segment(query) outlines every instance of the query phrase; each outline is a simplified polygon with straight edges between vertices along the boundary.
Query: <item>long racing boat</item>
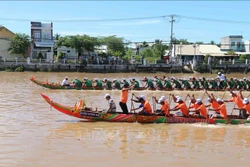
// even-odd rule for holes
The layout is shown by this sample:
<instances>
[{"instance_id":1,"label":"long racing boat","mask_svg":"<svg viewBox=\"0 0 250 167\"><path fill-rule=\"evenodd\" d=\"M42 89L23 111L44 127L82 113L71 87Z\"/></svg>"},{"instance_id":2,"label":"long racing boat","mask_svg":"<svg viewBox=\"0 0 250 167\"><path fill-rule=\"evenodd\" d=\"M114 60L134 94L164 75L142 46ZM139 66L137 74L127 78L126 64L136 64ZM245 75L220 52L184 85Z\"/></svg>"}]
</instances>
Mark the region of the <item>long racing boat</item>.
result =
<instances>
[{"instance_id":1,"label":"long racing boat","mask_svg":"<svg viewBox=\"0 0 250 167\"><path fill-rule=\"evenodd\" d=\"M140 115L136 113L122 114L124 113L111 113L95 112L91 111L85 107L83 106L85 105L83 101L78 102L75 106L66 106L53 101L47 96L43 94L41 94L41 95L47 103L54 108L62 113L73 117L82 119L90 121L95 121L116 122L125 122L132 123L136 122L141 123L196 123L217 124L243 124L250 123L250 121L245 119L238 119L236 115L232 116L228 114L228 119L212 119L210 118L206 119L190 117L168 117L156 115L144 116L146 115Z\"/></svg>"}]
</instances>

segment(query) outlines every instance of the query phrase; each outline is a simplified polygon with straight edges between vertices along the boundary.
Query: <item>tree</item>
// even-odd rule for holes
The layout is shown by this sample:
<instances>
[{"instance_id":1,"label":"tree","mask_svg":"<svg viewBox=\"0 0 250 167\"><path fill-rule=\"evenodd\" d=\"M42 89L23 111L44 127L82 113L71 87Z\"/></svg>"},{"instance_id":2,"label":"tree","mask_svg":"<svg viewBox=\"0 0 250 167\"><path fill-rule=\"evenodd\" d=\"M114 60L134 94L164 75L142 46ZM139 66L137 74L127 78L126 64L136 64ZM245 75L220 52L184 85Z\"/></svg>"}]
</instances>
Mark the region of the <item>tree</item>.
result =
<instances>
[{"instance_id":1,"label":"tree","mask_svg":"<svg viewBox=\"0 0 250 167\"><path fill-rule=\"evenodd\" d=\"M127 59L131 59L132 56L134 56L133 51L132 49L128 49L125 54L126 55L121 58Z\"/></svg>"},{"instance_id":2,"label":"tree","mask_svg":"<svg viewBox=\"0 0 250 167\"><path fill-rule=\"evenodd\" d=\"M194 42L197 44L205 44L201 41L196 41L198 42Z\"/></svg>"},{"instance_id":3,"label":"tree","mask_svg":"<svg viewBox=\"0 0 250 167\"><path fill-rule=\"evenodd\" d=\"M122 57L125 53L125 49L123 41L123 38L116 37L115 35L113 36L111 36L99 38L100 45L101 44L106 44L108 48L108 54L110 55L114 55L115 52L119 51L121 54Z\"/></svg>"},{"instance_id":4,"label":"tree","mask_svg":"<svg viewBox=\"0 0 250 167\"><path fill-rule=\"evenodd\" d=\"M27 51L30 46L31 43L29 35L18 33L16 34L15 34L14 38L12 38L10 42L10 46L8 50L10 54L22 54L25 58L26 56Z\"/></svg>"},{"instance_id":5,"label":"tree","mask_svg":"<svg viewBox=\"0 0 250 167\"><path fill-rule=\"evenodd\" d=\"M144 42L141 44L141 47L148 47L149 46L147 42L146 41L142 41Z\"/></svg>"},{"instance_id":6,"label":"tree","mask_svg":"<svg viewBox=\"0 0 250 167\"><path fill-rule=\"evenodd\" d=\"M63 59L64 55L64 53L60 51L57 56L57 60L62 59Z\"/></svg>"},{"instance_id":7,"label":"tree","mask_svg":"<svg viewBox=\"0 0 250 167\"><path fill-rule=\"evenodd\" d=\"M38 59L44 59L44 57L42 53L40 52L39 51L37 58Z\"/></svg>"},{"instance_id":8,"label":"tree","mask_svg":"<svg viewBox=\"0 0 250 167\"><path fill-rule=\"evenodd\" d=\"M233 50L229 50L228 52L227 50L227 53L224 54L226 55L236 56L237 55Z\"/></svg>"},{"instance_id":9,"label":"tree","mask_svg":"<svg viewBox=\"0 0 250 167\"><path fill-rule=\"evenodd\" d=\"M247 59L247 55L246 54L242 54L239 59L239 60L244 61Z\"/></svg>"},{"instance_id":10,"label":"tree","mask_svg":"<svg viewBox=\"0 0 250 167\"><path fill-rule=\"evenodd\" d=\"M207 64L208 62L208 58L212 56L210 54L206 54L204 58L204 63Z\"/></svg>"},{"instance_id":11,"label":"tree","mask_svg":"<svg viewBox=\"0 0 250 167\"><path fill-rule=\"evenodd\" d=\"M210 42L211 45L215 45L215 43L213 40L211 41Z\"/></svg>"},{"instance_id":12,"label":"tree","mask_svg":"<svg viewBox=\"0 0 250 167\"><path fill-rule=\"evenodd\" d=\"M153 45L152 49L153 51L153 57L156 58L164 59L165 50L167 49L167 46L160 43L158 44Z\"/></svg>"},{"instance_id":13,"label":"tree","mask_svg":"<svg viewBox=\"0 0 250 167\"><path fill-rule=\"evenodd\" d=\"M176 44L181 44L185 45L190 44L190 41L189 43L187 39L173 39L173 43Z\"/></svg>"}]
</instances>

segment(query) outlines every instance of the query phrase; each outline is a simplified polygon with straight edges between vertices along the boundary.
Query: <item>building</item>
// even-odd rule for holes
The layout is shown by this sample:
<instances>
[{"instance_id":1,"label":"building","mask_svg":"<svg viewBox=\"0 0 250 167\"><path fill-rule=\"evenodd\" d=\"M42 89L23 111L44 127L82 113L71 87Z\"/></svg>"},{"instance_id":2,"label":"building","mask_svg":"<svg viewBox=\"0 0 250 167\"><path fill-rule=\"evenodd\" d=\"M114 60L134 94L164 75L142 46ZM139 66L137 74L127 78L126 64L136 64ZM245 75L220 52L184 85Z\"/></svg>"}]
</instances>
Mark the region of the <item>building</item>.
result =
<instances>
[{"instance_id":1,"label":"building","mask_svg":"<svg viewBox=\"0 0 250 167\"><path fill-rule=\"evenodd\" d=\"M61 52L64 53L65 58L70 59L78 59L78 51L77 53L76 49L67 47L66 46L62 46L57 48L57 53Z\"/></svg>"},{"instance_id":2,"label":"building","mask_svg":"<svg viewBox=\"0 0 250 167\"><path fill-rule=\"evenodd\" d=\"M227 51L231 50L240 52L244 52L245 50L244 46L244 42L241 40L243 39L242 35L232 35L225 37L221 38L221 51Z\"/></svg>"},{"instance_id":3,"label":"building","mask_svg":"<svg viewBox=\"0 0 250 167\"><path fill-rule=\"evenodd\" d=\"M250 52L250 40L246 40L248 41L245 41L245 50L246 52Z\"/></svg>"},{"instance_id":4,"label":"building","mask_svg":"<svg viewBox=\"0 0 250 167\"><path fill-rule=\"evenodd\" d=\"M5 27L0 25L0 59L10 60L14 60L15 58L19 58L24 56L17 54L10 54L8 51L8 50L10 46L10 41L15 35L15 33L14 33Z\"/></svg>"},{"instance_id":5,"label":"building","mask_svg":"<svg viewBox=\"0 0 250 167\"><path fill-rule=\"evenodd\" d=\"M3 39L10 39L14 37L15 35L15 33L14 33L8 29L3 26L0 25L0 38Z\"/></svg>"},{"instance_id":6,"label":"building","mask_svg":"<svg viewBox=\"0 0 250 167\"><path fill-rule=\"evenodd\" d=\"M243 52L235 52L236 55L229 55L228 56L227 51L222 51L221 48L216 45L207 45L203 44L197 45L197 44L195 45L176 45L173 47L172 54L172 60L181 58L182 60L182 62L188 62L193 60L195 55L195 59L199 62L202 62L204 58L204 56L209 55L212 57L219 59L228 60L236 58L240 58L238 57L243 54L250 55L250 53L249 51ZM174 55L175 52L175 57Z\"/></svg>"},{"instance_id":7,"label":"building","mask_svg":"<svg viewBox=\"0 0 250 167\"><path fill-rule=\"evenodd\" d=\"M54 45L53 32L53 23L32 22L31 22L31 37L32 41L31 48L31 59L37 59L39 53L42 53L44 59L45 59L48 61L52 61L53 59L53 49Z\"/></svg>"}]
</instances>

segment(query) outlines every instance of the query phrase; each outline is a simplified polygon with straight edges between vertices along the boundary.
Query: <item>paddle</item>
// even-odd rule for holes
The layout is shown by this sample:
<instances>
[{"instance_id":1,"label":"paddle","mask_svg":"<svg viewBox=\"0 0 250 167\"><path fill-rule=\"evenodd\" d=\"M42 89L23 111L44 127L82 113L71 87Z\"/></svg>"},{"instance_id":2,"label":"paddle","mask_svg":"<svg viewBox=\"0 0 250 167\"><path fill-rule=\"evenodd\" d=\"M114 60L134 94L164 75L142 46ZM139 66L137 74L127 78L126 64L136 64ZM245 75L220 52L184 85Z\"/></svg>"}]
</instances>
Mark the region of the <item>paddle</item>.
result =
<instances>
[{"instance_id":1,"label":"paddle","mask_svg":"<svg viewBox=\"0 0 250 167\"><path fill-rule=\"evenodd\" d=\"M153 110L155 113L156 109L156 103L154 97L152 97L153 106Z\"/></svg>"},{"instance_id":2,"label":"paddle","mask_svg":"<svg viewBox=\"0 0 250 167\"><path fill-rule=\"evenodd\" d=\"M170 108L172 100L171 95L170 93L169 95L169 108ZM165 113L165 122L166 120L167 115ZM163 122L164 124L164 119Z\"/></svg>"}]
</instances>

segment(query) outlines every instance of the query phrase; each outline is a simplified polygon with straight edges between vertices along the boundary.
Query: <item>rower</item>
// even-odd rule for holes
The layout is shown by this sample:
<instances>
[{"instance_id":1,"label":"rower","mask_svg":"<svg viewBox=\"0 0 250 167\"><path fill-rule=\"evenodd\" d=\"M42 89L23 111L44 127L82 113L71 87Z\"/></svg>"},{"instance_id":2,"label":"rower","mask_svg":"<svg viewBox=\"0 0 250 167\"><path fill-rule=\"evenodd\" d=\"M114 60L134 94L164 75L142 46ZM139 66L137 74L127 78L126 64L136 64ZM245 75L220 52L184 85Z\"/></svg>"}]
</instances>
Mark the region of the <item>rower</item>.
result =
<instances>
[{"instance_id":1,"label":"rower","mask_svg":"<svg viewBox=\"0 0 250 167\"><path fill-rule=\"evenodd\" d=\"M219 98L216 100L218 102L219 106L218 108L210 109L208 110L213 111L217 112L215 113L217 114L213 114L211 118L220 118L227 119L227 112L225 103Z\"/></svg>"},{"instance_id":2,"label":"rower","mask_svg":"<svg viewBox=\"0 0 250 167\"><path fill-rule=\"evenodd\" d=\"M154 77L154 82L156 82L155 88L158 90L162 90L163 89L163 85L161 81L161 80L156 77L155 79Z\"/></svg>"},{"instance_id":3,"label":"rower","mask_svg":"<svg viewBox=\"0 0 250 167\"><path fill-rule=\"evenodd\" d=\"M201 118L207 118L207 111L205 106L202 102L201 99L196 99L195 103L196 105L197 106L193 108L195 109L191 111L196 113L193 114L193 116Z\"/></svg>"},{"instance_id":4,"label":"rower","mask_svg":"<svg viewBox=\"0 0 250 167\"><path fill-rule=\"evenodd\" d=\"M106 89L110 89L108 90L112 89L112 82L106 78L105 77L102 81L104 84L105 82L106 88Z\"/></svg>"},{"instance_id":5,"label":"rower","mask_svg":"<svg viewBox=\"0 0 250 167\"><path fill-rule=\"evenodd\" d=\"M139 112L139 114L144 115L151 115L152 113L152 108L149 102L146 100L142 98L138 98L140 99L138 100L143 106L142 110Z\"/></svg>"},{"instance_id":6,"label":"rower","mask_svg":"<svg viewBox=\"0 0 250 167\"><path fill-rule=\"evenodd\" d=\"M247 119L248 120L250 120L250 106L249 99L248 98L244 98L243 101L244 106L241 108L235 108L233 109L240 110L244 110L248 112L249 116Z\"/></svg>"},{"instance_id":7,"label":"rower","mask_svg":"<svg viewBox=\"0 0 250 167\"><path fill-rule=\"evenodd\" d=\"M136 81L134 77L131 81L130 79L130 81L133 86L133 88L139 88L139 82L137 80Z\"/></svg>"},{"instance_id":8,"label":"rower","mask_svg":"<svg viewBox=\"0 0 250 167\"><path fill-rule=\"evenodd\" d=\"M161 104L162 106L163 107L164 107L164 112L165 110L165 108L166 106L168 111L170 108L170 106L168 102L167 101L165 96L161 96L159 100L158 99L157 100L155 96L151 97L154 99L157 104ZM162 100L164 102L164 106L162 104ZM170 115L170 114L171 113L167 114ZM162 111L163 111L163 110L162 109Z\"/></svg>"},{"instance_id":9,"label":"rower","mask_svg":"<svg viewBox=\"0 0 250 167\"><path fill-rule=\"evenodd\" d=\"M163 87L168 89L172 89L172 85L169 79L170 78L165 78L164 81Z\"/></svg>"},{"instance_id":10,"label":"rower","mask_svg":"<svg viewBox=\"0 0 250 167\"><path fill-rule=\"evenodd\" d=\"M169 105L166 103L165 104L165 100L161 98L156 102L159 104L161 104L161 108L156 110L157 115L166 116L170 117Z\"/></svg>"},{"instance_id":11,"label":"rower","mask_svg":"<svg viewBox=\"0 0 250 167\"><path fill-rule=\"evenodd\" d=\"M113 89L121 89L121 87L120 83L117 79L113 79Z\"/></svg>"},{"instance_id":12,"label":"rower","mask_svg":"<svg viewBox=\"0 0 250 167\"><path fill-rule=\"evenodd\" d=\"M103 97L108 101L109 107L109 108L106 112L106 113L109 112L115 113L116 111L116 105L114 101L113 99L112 101L110 94L107 94Z\"/></svg>"},{"instance_id":13,"label":"rower","mask_svg":"<svg viewBox=\"0 0 250 167\"><path fill-rule=\"evenodd\" d=\"M82 82L76 77L73 81L73 86L79 89L80 88L82 87Z\"/></svg>"},{"instance_id":14,"label":"rower","mask_svg":"<svg viewBox=\"0 0 250 167\"><path fill-rule=\"evenodd\" d=\"M242 99L243 99L242 93L240 89L239 94L241 95L237 95L236 92L232 91L230 91L230 95L233 97L229 100L224 100L224 102L234 102L238 107L239 108L243 108L244 106ZM246 114L245 110L240 110L239 112L239 116L240 118L244 118L244 114L245 116Z\"/></svg>"},{"instance_id":15,"label":"rower","mask_svg":"<svg viewBox=\"0 0 250 167\"><path fill-rule=\"evenodd\" d=\"M63 81L62 80L61 86L70 86L69 82L68 81L68 77L66 76Z\"/></svg>"},{"instance_id":16,"label":"rower","mask_svg":"<svg viewBox=\"0 0 250 167\"><path fill-rule=\"evenodd\" d=\"M188 114L188 109L185 103L182 99L181 97L177 97L177 99L173 94L172 97L177 104L174 108L169 110L170 111L176 111L180 110L180 112L175 113L174 116L182 116L186 117L190 116Z\"/></svg>"},{"instance_id":17,"label":"rower","mask_svg":"<svg viewBox=\"0 0 250 167\"><path fill-rule=\"evenodd\" d=\"M86 77L84 77L84 82L83 80L84 86L88 87L92 87L92 82Z\"/></svg>"},{"instance_id":18,"label":"rower","mask_svg":"<svg viewBox=\"0 0 250 167\"><path fill-rule=\"evenodd\" d=\"M123 77L123 81L119 82L124 85L122 86L130 86L129 82L124 78Z\"/></svg>"},{"instance_id":19,"label":"rower","mask_svg":"<svg viewBox=\"0 0 250 167\"><path fill-rule=\"evenodd\" d=\"M138 103L142 103L138 100L141 98L145 100L146 100L145 96L143 95L137 96L133 93L132 92L132 97L135 97L136 99L131 98L131 101ZM143 104L140 104L139 107L132 109L131 110L131 111L135 111L139 109L143 108Z\"/></svg>"},{"instance_id":20,"label":"rower","mask_svg":"<svg viewBox=\"0 0 250 167\"><path fill-rule=\"evenodd\" d=\"M153 90L154 89L154 85L151 79L150 79L146 77L145 77L141 80L144 82L146 82L145 88L147 88L149 90Z\"/></svg>"},{"instance_id":21,"label":"rower","mask_svg":"<svg viewBox=\"0 0 250 167\"><path fill-rule=\"evenodd\" d=\"M98 88L103 88L102 83L101 81L96 78L92 81L96 82L96 83L95 87Z\"/></svg>"}]
</instances>

